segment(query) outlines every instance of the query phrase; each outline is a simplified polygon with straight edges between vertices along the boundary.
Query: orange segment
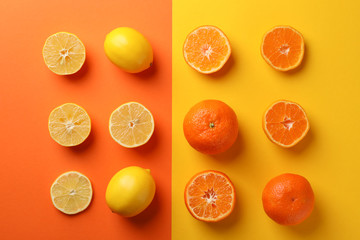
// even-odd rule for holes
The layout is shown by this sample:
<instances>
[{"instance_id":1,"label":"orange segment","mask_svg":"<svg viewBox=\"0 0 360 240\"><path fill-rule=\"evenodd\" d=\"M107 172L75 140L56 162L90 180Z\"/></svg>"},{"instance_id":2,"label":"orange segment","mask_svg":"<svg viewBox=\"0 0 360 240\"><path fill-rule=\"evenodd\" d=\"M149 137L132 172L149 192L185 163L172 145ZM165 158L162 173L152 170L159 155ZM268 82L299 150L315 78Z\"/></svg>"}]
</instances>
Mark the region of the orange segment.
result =
<instances>
[{"instance_id":1,"label":"orange segment","mask_svg":"<svg viewBox=\"0 0 360 240\"><path fill-rule=\"evenodd\" d=\"M153 133L154 129L154 122L152 114L149 110L139 103L134 102L130 102L120 106L112 113L110 118L109 127L110 133L113 139L121 145L128 148L132 148L140 146L146 143L151 137Z\"/></svg>"},{"instance_id":2,"label":"orange segment","mask_svg":"<svg viewBox=\"0 0 360 240\"><path fill-rule=\"evenodd\" d=\"M266 111L263 118L263 128L265 133L270 140L275 143L283 147L292 147L304 138L309 130L309 122L305 112L299 104L285 100L281 100L276 102L269 107Z\"/></svg>"},{"instance_id":3,"label":"orange segment","mask_svg":"<svg viewBox=\"0 0 360 240\"><path fill-rule=\"evenodd\" d=\"M202 73L209 74L220 70L229 58L231 53L231 49L230 44L226 36L221 30L216 27L212 26L201 26L190 33L187 37L184 44L183 51L184 57L186 62L194 69Z\"/></svg>"},{"instance_id":4,"label":"orange segment","mask_svg":"<svg viewBox=\"0 0 360 240\"><path fill-rule=\"evenodd\" d=\"M196 219L207 222L217 222L225 218L230 215L234 208L235 200L235 190L233 185L229 178L223 173L212 170L201 172L192 177L185 187L185 204L191 215Z\"/></svg>"},{"instance_id":5,"label":"orange segment","mask_svg":"<svg viewBox=\"0 0 360 240\"><path fill-rule=\"evenodd\" d=\"M262 56L269 65L278 70L283 71L287 71L293 69L297 67L301 64L303 58L304 52L304 40L300 32L289 26L279 26L272 29L264 35L261 47L261 52Z\"/></svg>"},{"instance_id":6,"label":"orange segment","mask_svg":"<svg viewBox=\"0 0 360 240\"><path fill-rule=\"evenodd\" d=\"M45 63L50 70L59 75L67 75L75 73L81 68L85 61L85 48L83 44L79 38L73 34L65 32L58 32L58 33L51 35L46 41L43 48L43 56Z\"/></svg>"}]
</instances>

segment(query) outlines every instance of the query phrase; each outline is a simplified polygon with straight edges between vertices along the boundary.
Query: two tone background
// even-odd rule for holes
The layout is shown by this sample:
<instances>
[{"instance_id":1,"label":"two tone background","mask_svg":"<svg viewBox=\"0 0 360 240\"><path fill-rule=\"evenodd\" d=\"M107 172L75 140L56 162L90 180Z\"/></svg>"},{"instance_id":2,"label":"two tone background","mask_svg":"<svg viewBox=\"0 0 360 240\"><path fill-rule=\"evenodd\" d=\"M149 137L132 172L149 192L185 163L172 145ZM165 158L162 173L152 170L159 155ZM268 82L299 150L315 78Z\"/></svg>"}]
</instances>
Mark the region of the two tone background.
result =
<instances>
[{"instance_id":1,"label":"two tone background","mask_svg":"<svg viewBox=\"0 0 360 240\"><path fill-rule=\"evenodd\" d=\"M360 2L352 0L336 1L250 1L158 0L58 1L2 0L0 4L1 49L0 124L0 239L255 239L357 239L360 234L358 223L360 212L357 206L360 198L359 182L360 102L359 92L360 88L360 47ZM182 121L190 106L204 99L216 99L224 101L236 111L239 123L239 139L229 151L218 156L206 156L195 151L187 143L182 132ZM261 193L268 179L285 172L301 174L311 182L316 200L314 212L303 224L292 227L279 226L270 220L262 210ZM215 224L203 223L192 218L184 206L183 191L186 183L196 172L212 169L224 172L233 180L237 193L236 207L230 218ZM112 175L122 168L133 165L151 169L157 185L157 191L153 202L147 210L134 218L126 219L111 213L105 202L105 189ZM187 34L196 27L207 24L219 26L229 38L232 48L232 56L221 71L212 75L201 75L187 66L182 55L182 45ZM119 26L133 27L143 33L152 44L154 52L154 66L141 74L126 74L109 62L102 49L106 33ZM262 114L271 103L280 99L292 100L302 105L307 112L311 128L307 137L293 149L281 149L267 139L261 127ZM299 69L290 73L280 73L270 68L260 56L260 45L263 34L272 27L281 24L292 25L304 35L306 47L305 59ZM128 101L136 101L145 105L154 115L156 127L152 139L145 145L137 149L125 149L112 140L108 131L109 116L116 107ZM52 109L66 102L74 102L85 108L92 119L92 132L88 140L78 147L70 148L61 147L50 138L47 128L47 118ZM55 76L44 64L41 52L47 36L60 31L75 33L84 43L87 53L86 65L73 76ZM70 170L80 171L91 179L94 190L93 202L86 211L75 216L64 215L52 206L49 190L52 183L59 174Z\"/></svg>"}]
</instances>

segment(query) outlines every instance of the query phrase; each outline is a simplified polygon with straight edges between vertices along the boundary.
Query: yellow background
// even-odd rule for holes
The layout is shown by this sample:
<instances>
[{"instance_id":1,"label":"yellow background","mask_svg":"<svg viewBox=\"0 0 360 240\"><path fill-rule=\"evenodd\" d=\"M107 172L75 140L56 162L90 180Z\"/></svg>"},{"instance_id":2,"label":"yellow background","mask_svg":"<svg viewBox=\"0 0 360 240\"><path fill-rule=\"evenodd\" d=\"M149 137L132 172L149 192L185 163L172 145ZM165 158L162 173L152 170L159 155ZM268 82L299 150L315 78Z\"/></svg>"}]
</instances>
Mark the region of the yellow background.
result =
<instances>
[{"instance_id":1,"label":"yellow background","mask_svg":"<svg viewBox=\"0 0 360 240\"><path fill-rule=\"evenodd\" d=\"M305 239L358 239L360 235L360 189L359 184L360 156L360 95L360 1L313 0L293 1L272 0L254 1L234 1L173 0L173 122L172 235L173 239ZM182 122L185 115L192 105L204 99L218 99L224 101L234 109L238 117L239 125L239 139L228 152L219 156L207 156L193 150L184 137L182 130ZM315 208L309 219L297 226L290 227L280 226L267 217L263 210L261 199L262 190L269 179L285 172L297 173L306 177L312 185L315 195ZM191 216L184 205L183 192L187 182L195 173L208 169L213 169L225 172L232 179L237 192L236 208L231 216L222 222L210 224L198 221ZM215 25L222 29L229 38L232 48L232 56L229 61L219 73L212 75L202 75L193 70L185 63L182 53L182 45L188 33L200 25ZM307 111L311 129L306 138L292 149L283 149L270 142L265 135L261 126L262 114L269 105L280 98L298 102ZM263 34L275 25L291 25L304 35L306 51L303 63L297 71L290 73L277 72L265 63L260 54L260 45Z\"/></svg>"}]
</instances>

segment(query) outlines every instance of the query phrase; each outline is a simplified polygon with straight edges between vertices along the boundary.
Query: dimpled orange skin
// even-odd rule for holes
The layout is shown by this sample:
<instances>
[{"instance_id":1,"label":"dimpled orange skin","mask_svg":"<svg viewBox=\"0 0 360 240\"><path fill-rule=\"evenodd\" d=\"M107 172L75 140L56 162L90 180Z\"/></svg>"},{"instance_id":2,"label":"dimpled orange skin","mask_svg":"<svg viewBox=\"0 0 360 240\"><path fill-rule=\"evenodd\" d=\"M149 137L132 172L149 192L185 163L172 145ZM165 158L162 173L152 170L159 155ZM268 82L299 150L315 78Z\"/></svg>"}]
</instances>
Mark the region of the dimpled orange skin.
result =
<instances>
[{"instance_id":1,"label":"dimpled orange skin","mask_svg":"<svg viewBox=\"0 0 360 240\"><path fill-rule=\"evenodd\" d=\"M284 225L295 225L299 224L309 217L314 207L314 194L311 186L307 179L297 174L286 173L278 176L270 180L265 187L262 194L262 200L264 209L267 215L273 220L279 224Z\"/></svg>"},{"instance_id":2,"label":"dimpled orange skin","mask_svg":"<svg viewBox=\"0 0 360 240\"><path fill-rule=\"evenodd\" d=\"M205 100L193 106L186 115L183 124L183 128L185 137L191 146L200 152L211 155L223 153L233 145L238 136L238 123L236 115L232 108L231 108L225 103L218 100Z\"/></svg>"}]
</instances>

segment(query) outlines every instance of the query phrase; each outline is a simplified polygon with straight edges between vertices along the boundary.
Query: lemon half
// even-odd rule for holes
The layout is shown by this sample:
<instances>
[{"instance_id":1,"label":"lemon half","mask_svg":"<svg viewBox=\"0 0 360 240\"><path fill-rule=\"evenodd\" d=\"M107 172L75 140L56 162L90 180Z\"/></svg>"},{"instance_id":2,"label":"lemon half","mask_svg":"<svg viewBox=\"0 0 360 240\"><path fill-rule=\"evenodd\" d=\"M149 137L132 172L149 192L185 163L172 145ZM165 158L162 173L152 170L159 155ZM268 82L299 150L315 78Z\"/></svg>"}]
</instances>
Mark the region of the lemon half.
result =
<instances>
[{"instance_id":1,"label":"lemon half","mask_svg":"<svg viewBox=\"0 0 360 240\"><path fill-rule=\"evenodd\" d=\"M85 61L86 56L84 44L81 41L77 36L71 33L65 32L59 32L48 37L43 47L43 56L46 66L53 72L59 75L69 75L75 73L80 70L83 65Z\"/></svg>"},{"instance_id":2,"label":"lemon half","mask_svg":"<svg viewBox=\"0 0 360 240\"><path fill-rule=\"evenodd\" d=\"M154 126L155 126L153 117L150 111L145 107L141 104L136 102L130 102L122 105L115 110L113 112L110 117L109 126L109 130L112 137L116 142L123 146L128 148L132 148L137 147L143 145L148 142L152 135L154 131Z\"/></svg>"},{"instance_id":3,"label":"lemon half","mask_svg":"<svg viewBox=\"0 0 360 240\"><path fill-rule=\"evenodd\" d=\"M91 129L91 121L89 116L85 110L77 104L71 103L67 103L55 108L50 114L48 122L48 126L51 137L58 143L63 146L69 147L78 145L82 143L89 136Z\"/></svg>"},{"instance_id":4,"label":"lemon half","mask_svg":"<svg viewBox=\"0 0 360 240\"><path fill-rule=\"evenodd\" d=\"M55 207L62 212L66 214L75 214L80 212L86 209L89 205L92 199L93 192L90 180L84 175L78 172L74 171L70 171L65 173L64 173L57 178L52 185L50 191L52 201Z\"/></svg>"}]
</instances>

